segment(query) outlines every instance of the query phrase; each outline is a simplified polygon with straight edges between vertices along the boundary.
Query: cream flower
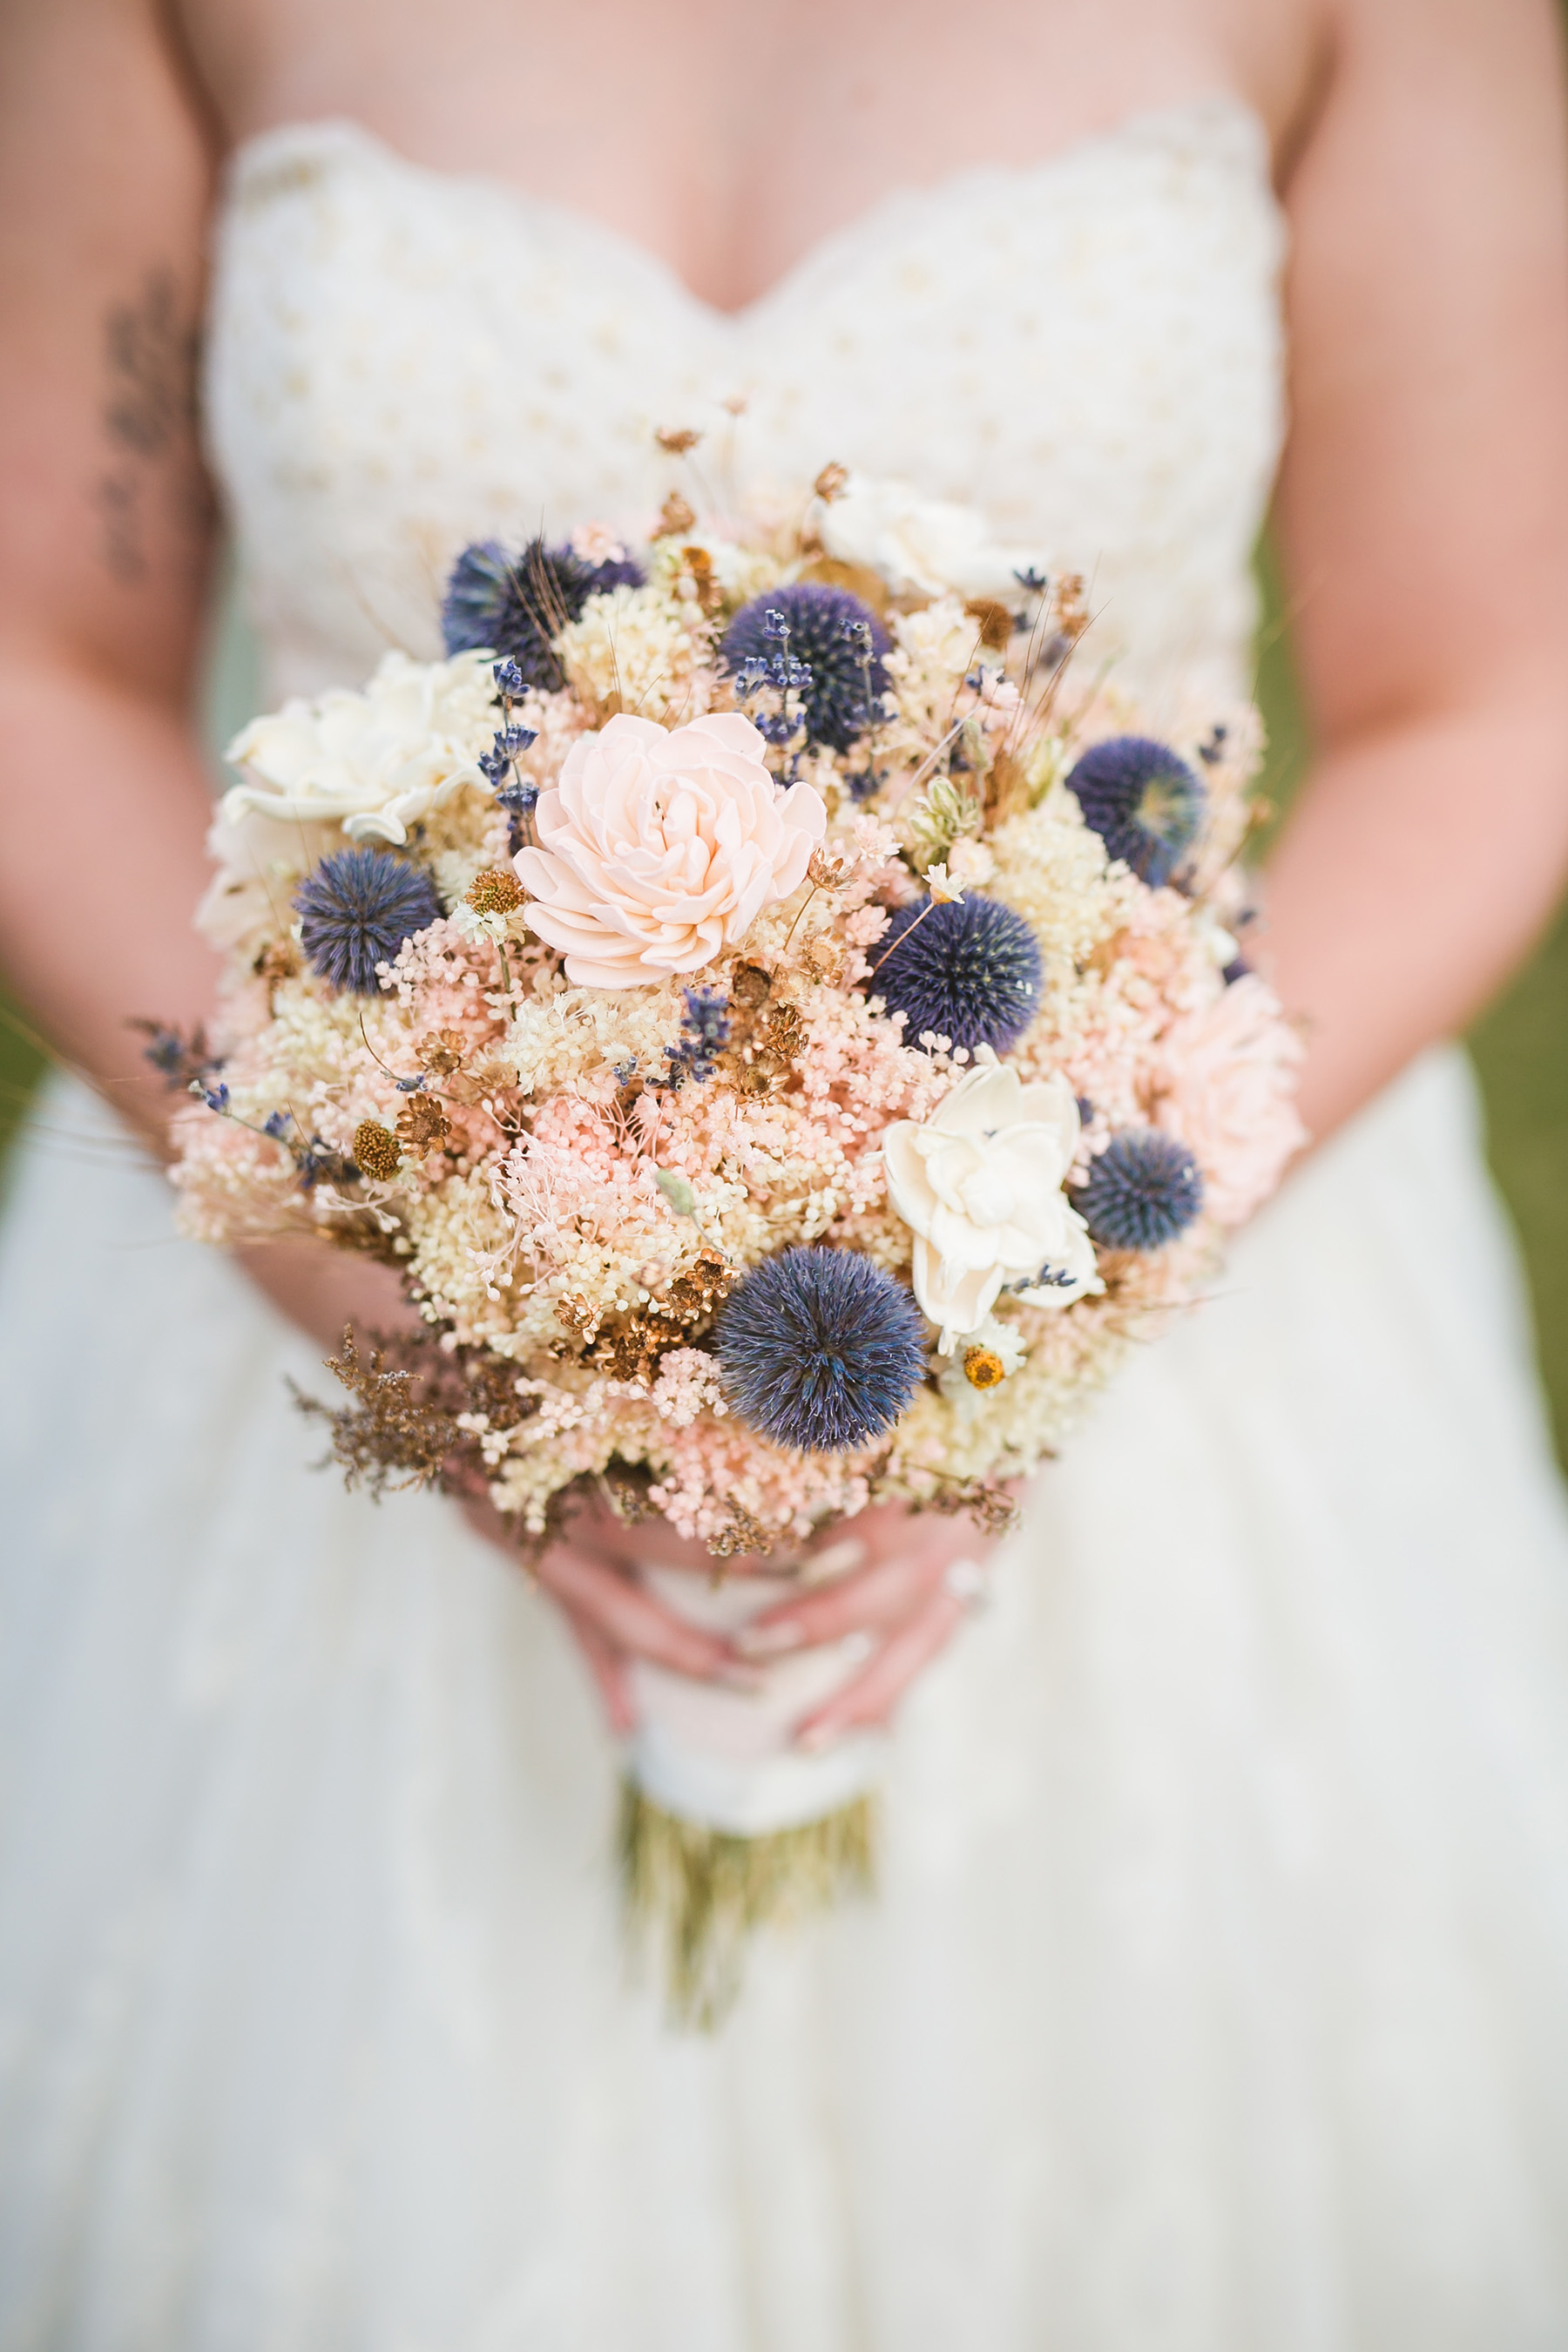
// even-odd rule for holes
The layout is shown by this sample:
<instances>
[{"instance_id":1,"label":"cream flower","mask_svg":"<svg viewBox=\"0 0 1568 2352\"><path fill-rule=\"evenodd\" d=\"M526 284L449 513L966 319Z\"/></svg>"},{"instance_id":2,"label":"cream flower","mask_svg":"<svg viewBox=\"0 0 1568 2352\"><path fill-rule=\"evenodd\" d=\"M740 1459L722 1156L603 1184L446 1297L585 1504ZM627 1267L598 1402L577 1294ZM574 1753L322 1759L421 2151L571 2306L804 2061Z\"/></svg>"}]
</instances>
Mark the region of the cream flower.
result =
<instances>
[{"instance_id":1,"label":"cream flower","mask_svg":"<svg viewBox=\"0 0 1568 2352\"><path fill-rule=\"evenodd\" d=\"M1011 600L1019 594L1018 572L1047 568L1038 551L1006 548L994 541L984 516L971 507L921 497L902 482L852 473L832 499L816 500L809 518L827 555L839 562L877 572L894 595L937 596L951 591L964 598Z\"/></svg>"},{"instance_id":2,"label":"cream flower","mask_svg":"<svg viewBox=\"0 0 1568 2352\"><path fill-rule=\"evenodd\" d=\"M334 689L312 700L290 699L280 712L252 720L229 745L226 756L247 779L225 795L220 816L228 829L252 836L252 819L290 824L334 824L353 840L405 844L410 827L467 784L485 788L477 755L488 747L495 721L488 656L466 653L446 662L425 665L391 652L363 693Z\"/></svg>"},{"instance_id":3,"label":"cream flower","mask_svg":"<svg viewBox=\"0 0 1568 2352\"><path fill-rule=\"evenodd\" d=\"M556 786L541 794L535 819L542 846L521 849L513 862L531 899L523 919L535 934L565 953L566 976L574 985L611 989L646 985L671 973L695 971L740 940L762 910L797 889L826 828L826 804L809 783L782 790L763 763L764 740L749 720L732 712L704 717L669 732L645 719L621 714L573 746Z\"/></svg>"},{"instance_id":4,"label":"cream flower","mask_svg":"<svg viewBox=\"0 0 1568 2352\"><path fill-rule=\"evenodd\" d=\"M1172 1078L1157 1115L1160 1125L1177 1135L1194 1154L1205 1177L1205 1209L1225 1225L1238 1225L1256 1211L1277 1187L1289 1160L1310 1139L1293 1101L1303 1048L1284 1020L1278 999L1261 978L1248 973L1226 989L1216 1002L1177 1024L1166 1044Z\"/></svg>"},{"instance_id":5,"label":"cream flower","mask_svg":"<svg viewBox=\"0 0 1568 2352\"><path fill-rule=\"evenodd\" d=\"M882 1147L889 1197L898 1213L915 1234L912 1284L923 1312L941 1328L940 1353L952 1354L957 1338L980 1328L1005 1283L1020 1286L1018 1295L1032 1306L1061 1307L1100 1286L1085 1223L1069 1205L1062 1189L1077 1148L1079 1122L1073 1093L1060 1075L1028 1087L984 1047L980 1058L926 1121L898 1121L885 1131Z\"/></svg>"}]
</instances>

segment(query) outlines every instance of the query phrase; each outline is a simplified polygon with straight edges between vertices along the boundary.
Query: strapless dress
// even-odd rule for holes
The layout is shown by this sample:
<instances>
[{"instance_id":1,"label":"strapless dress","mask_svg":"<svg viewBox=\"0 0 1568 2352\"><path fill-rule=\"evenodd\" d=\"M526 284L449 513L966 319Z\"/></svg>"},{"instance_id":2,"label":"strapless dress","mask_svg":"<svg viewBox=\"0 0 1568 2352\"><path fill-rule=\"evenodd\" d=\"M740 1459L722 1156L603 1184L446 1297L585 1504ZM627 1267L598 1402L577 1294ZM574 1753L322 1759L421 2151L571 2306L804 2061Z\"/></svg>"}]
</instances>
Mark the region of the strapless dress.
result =
<instances>
[{"instance_id":1,"label":"strapless dress","mask_svg":"<svg viewBox=\"0 0 1568 2352\"><path fill-rule=\"evenodd\" d=\"M1303 1170L1240 1244L1216 1297L1133 1368L1037 1491L981 1615L911 1695L892 1743L879 1897L756 1949L742 2005L716 2038L676 2034L623 1956L610 1853L616 1756L551 1607L432 1498L371 1504L320 1474L283 1381L325 1375L223 1261L174 1237L166 1188L84 1097L57 1085L20 1156L0 1244L0 2338L5 2352L1561 2352L1568 2343L1568 1525L1533 1384L1517 1267L1484 1172L1466 1066L1428 1055ZM1001 531L1091 570L1108 630L1156 713L1181 673L1243 686L1254 614L1248 563L1281 437L1280 226L1258 122L1222 97L1135 120L1030 170L980 169L884 202L735 318L716 314L625 237L503 186L429 173L342 122L272 131L234 158L217 225L206 415L273 696L360 680L389 642L434 650L433 592L466 537L646 519L668 484L652 427L703 427L700 464L789 485L834 458L981 503Z\"/></svg>"}]
</instances>

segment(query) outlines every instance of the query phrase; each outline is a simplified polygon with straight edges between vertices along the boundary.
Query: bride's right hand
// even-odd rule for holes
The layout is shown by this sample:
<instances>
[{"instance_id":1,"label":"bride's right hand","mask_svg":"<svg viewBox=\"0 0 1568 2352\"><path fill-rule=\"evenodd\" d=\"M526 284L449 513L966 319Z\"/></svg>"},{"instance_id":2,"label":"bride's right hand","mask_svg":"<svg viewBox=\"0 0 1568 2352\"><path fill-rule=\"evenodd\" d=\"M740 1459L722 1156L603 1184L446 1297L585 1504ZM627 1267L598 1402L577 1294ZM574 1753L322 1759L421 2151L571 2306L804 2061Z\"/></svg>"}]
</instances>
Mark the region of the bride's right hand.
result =
<instances>
[{"instance_id":1,"label":"bride's right hand","mask_svg":"<svg viewBox=\"0 0 1568 2352\"><path fill-rule=\"evenodd\" d=\"M626 1679L630 1659L641 1656L690 1676L752 1685L757 1672L738 1660L727 1642L689 1625L650 1595L603 1546L595 1545L592 1516L583 1515L570 1539L551 1545L534 1567L539 1584L560 1606L594 1678L615 1731L630 1730L634 1716ZM313 1239L251 1244L233 1253L247 1276L281 1312L327 1352L337 1352L347 1325L364 1336L410 1328L417 1321L395 1269ZM518 1564L517 1540L486 1498L475 1496L460 1505L470 1527ZM668 1544L702 1565L711 1566L707 1553L670 1537Z\"/></svg>"}]
</instances>

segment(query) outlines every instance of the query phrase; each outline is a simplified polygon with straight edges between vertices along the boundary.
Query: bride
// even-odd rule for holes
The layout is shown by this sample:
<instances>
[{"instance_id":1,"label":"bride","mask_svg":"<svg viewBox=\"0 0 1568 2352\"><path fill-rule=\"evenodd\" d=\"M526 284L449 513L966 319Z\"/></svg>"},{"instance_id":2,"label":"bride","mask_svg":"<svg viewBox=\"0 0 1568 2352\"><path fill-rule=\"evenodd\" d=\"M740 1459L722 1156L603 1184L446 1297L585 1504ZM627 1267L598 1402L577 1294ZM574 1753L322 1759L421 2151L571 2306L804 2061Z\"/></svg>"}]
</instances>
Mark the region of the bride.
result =
<instances>
[{"instance_id":1,"label":"bride","mask_svg":"<svg viewBox=\"0 0 1568 2352\"><path fill-rule=\"evenodd\" d=\"M1445 1047L1545 919L1568 859L1564 195L1559 65L1546 0L1002 0L983 16L928 4L516 7L501 0L14 0L0 22L0 448L8 529L0 564L0 912L8 974L80 1081L57 1080L19 1162L0 1249L0 2346L7 2352L1544 2352L1568 2342L1568 1531L1531 1386L1515 1268L1483 1175L1465 1066ZM1249 551L1273 483L1321 759L1270 874L1268 958L1310 1043L1303 1108L1322 1146L1240 1246L1222 1296L1135 1370L1037 1492L968 1625L952 1526L868 1514L855 1573L771 1613L774 1648L862 1634L865 1669L804 1731L818 1746L900 1706L879 1900L757 1951L742 2008L714 2040L675 2036L622 1961L606 1848L631 1659L733 1679L746 1662L634 1586L605 1524L548 1556L537 1589L433 1497L374 1507L312 1473L283 1374L320 1385L320 1340L395 1311L371 1272L278 1248L237 1269L174 1240L153 1148L163 1110L127 1016L200 1017L214 975L192 928L209 802L186 713L206 605L215 483L268 657L269 698L360 680L389 641L431 652L433 587L466 537L644 517L668 486L653 427L700 429L741 473L791 481L836 458L979 502L999 529L1083 564L1145 693L1194 667L1246 685Z\"/></svg>"}]
</instances>

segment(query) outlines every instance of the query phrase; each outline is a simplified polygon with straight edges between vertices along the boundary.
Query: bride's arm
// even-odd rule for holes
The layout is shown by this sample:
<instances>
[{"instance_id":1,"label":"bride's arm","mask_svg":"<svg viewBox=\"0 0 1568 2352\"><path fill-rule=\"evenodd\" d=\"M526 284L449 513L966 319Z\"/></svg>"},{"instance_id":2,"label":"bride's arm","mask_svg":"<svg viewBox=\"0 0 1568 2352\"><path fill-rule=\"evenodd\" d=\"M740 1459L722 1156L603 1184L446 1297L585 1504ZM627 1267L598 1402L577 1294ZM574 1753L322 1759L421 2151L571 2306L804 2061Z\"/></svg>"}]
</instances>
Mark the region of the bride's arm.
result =
<instances>
[{"instance_id":1,"label":"bride's arm","mask_svg":"<svg viewBox=\"0 0 1568 2352\"><path fill-rule=\"evenodd\" d=\"M155 1150L162 1149L168 1102L128 1021L138 1013L194 1024L213 1004L217 962L192 927L192 911L207 880L208 782L189 719L208 589L213 526L194 424L195 353L213 168L200 123L163 41L155 0L11 0L0 16L0 962L16 995L61 1055L92 1079ZM605 1565L549 1560L543 1568L598 1669L609 1641L700 1675L726 1667L726 1647L670 1617ZM392 1273L308 1242L247 1252L247 1271L306 1330L331 1345L349 1319L384 1327L406 1311Z\"/></svg>"},{"instance_id":2,"label":"bride's arm","mask_svg":"<svg viewBox=\"0 0 1568 2352\"><path fill-rule=\"evenodd\" d=\"M1346 0L1338 16L1322 110L1289 187L1292 425L1279 499L1279 530L1295 611L1296 645L1320 758L1270 867L1268 903L1273 966L1284 998L1310 1025L1303 1110L1320 1137L1359 1106L1425 1044L1461 1029L1520 958L1553 908L1568 862L1568 197L1556 11L1543 0Z\"/></svg>"},{"instance_id":3,"label":"bride's arm","mask_svg":"<svg viewBox=\"0 0 1568 2352\"><path fill-rule=\"evenodd\" d=\"M0 19L0 951L8 981L51 1042L152 1138L167 1109L127 1020L138 1013L193 1023L212 1002L216 963L189 919L204 882L208 791L189 718L213 533L192 418L210 168L200 131L155 31L150 0L15 0Z\"/></svg>"}]
</instances>

